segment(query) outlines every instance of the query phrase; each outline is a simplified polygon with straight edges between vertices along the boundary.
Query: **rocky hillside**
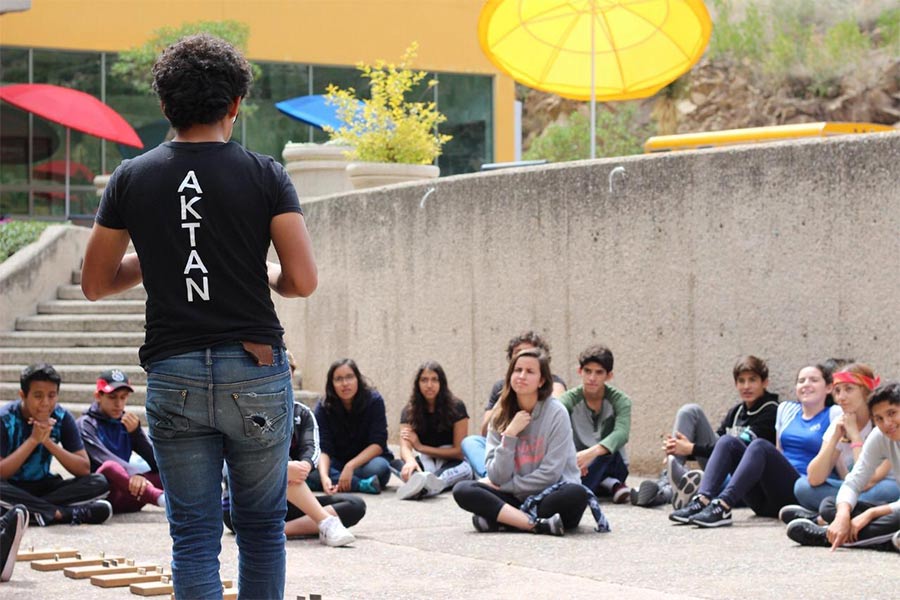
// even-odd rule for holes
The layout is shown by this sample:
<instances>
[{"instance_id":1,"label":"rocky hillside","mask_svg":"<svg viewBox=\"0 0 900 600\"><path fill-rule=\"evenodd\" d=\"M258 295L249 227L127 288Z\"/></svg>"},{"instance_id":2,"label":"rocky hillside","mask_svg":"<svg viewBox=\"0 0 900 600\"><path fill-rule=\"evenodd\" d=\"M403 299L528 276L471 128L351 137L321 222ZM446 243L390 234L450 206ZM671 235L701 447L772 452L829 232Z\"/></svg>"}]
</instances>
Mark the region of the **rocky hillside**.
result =
<instances>
[{"instance_id":1,"label":"rocky hillside","mask_svg":"<svg viewBox=\"0 0 900 600\"><path fill-rule=\"evenodd\" d=\"M714 19L713 36L705 57L690 72L652 98L632 102L639 107L633 129L649 123L658 134L681 133L821 121L855 121L885 124L900 129L900 10L895 3L878 0L831 0L812 3L801 0L709 0ZM564 122L573 111L589 114L589 105L521 87L518 98L523 101L523 146L526 151L534 139L554 123ZM619 111L624 103L601 104L600 110Z\"/></svg>"}]
</instances>

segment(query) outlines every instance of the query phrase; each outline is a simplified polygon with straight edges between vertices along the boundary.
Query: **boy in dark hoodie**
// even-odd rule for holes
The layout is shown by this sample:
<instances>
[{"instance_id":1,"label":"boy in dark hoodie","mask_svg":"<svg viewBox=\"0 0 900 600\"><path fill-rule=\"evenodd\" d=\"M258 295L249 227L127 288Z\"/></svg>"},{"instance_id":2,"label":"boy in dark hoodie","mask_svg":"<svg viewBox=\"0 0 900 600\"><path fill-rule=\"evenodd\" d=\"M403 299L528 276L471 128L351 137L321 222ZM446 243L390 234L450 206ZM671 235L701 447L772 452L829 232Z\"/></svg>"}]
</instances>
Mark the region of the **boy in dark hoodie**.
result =
<instances>
[{"instance_id":1,"label":"boy in dark hoodie","mask_svg":"<svg viewBox=\"0 0 900 600\"><path fill-rule=\"evenodd\" d=\"M122 370L112 369L99 374L95 396L96 400L89 409L77 422L91 465L91 471L101 474L109 481L110 494L108 498L115 513L138 511L147 503L165 507L165 497L151 443L144 432L137 416L125 411L128 396L134 391L127 376ZM129 463L133 452L142 458L149 467Z\"/></svg>"},{"instance_id":2,"label":"boy in dark hoodie","mask_svg":"<svg viewBox=\"0 0 900 600\"><path fill-rule=\"evenodd\" d=\"M680 408L676 416L672 435L666 435L663 447L666 457L665 477L661 477L659 481L645 481L632 497L632 503L642 506L653 506L671 501L676 509L685 504L697 490L702 474L701 470L687 470L684 465L686 460L695 458L704 468L718 438L727 435L737 437L747 444L759 437L775 444L775 421L779 399L778 395L767 390L769 372L765 360L749 355L740 358L733 367L733 378L740 400L728 411L717 430L713 430L711 423L702 408L696 404L686 404Z\"/></svg>"}]
</instances>

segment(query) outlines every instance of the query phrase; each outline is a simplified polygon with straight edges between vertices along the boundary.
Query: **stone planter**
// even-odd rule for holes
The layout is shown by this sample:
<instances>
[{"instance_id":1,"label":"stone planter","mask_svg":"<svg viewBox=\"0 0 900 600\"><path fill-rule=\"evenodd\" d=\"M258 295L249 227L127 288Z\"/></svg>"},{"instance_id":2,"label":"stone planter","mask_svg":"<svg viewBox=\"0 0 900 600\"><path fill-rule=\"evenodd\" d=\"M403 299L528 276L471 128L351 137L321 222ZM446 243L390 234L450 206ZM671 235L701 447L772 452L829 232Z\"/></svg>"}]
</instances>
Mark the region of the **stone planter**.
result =
<instances>
[{"instance_id":1,"label":"stone planter","mask_svg":"<svg viewBox=\"0 0 900 600\"><path fill-rule=\"evenodd\" d=\"M346 169L350 182L355 189L361 189L414 181L428 180L437 178L440 173L439 167L432 165L421 165L397 163L351 162Z\"/></svg>"},{"instance_id":2,"label":"stone planter","mask_svg":"<svg viewBox=\"0 0 900 600\"><path fill-rule=\"evenodd\" d=\"M111 176L107 174L108 175L99 175L95 176L93 180L93 184L96 189L96 194L98 197L102 197L104 191L109 181Z\"/></svg>"},{"instance_id":3,"label":"stone planter","mask_svg":"<svg viewBox=\"0 0 900 600\"><path fill-rule=\"evenodd\" d=\"M348 191L354 189L347 176L346 169L348 162L343 154L350 149L345 146L304 143L287 143L283 151L283 157L285 161L285 167L301 199Z\"/></svg>"}]
</instances>

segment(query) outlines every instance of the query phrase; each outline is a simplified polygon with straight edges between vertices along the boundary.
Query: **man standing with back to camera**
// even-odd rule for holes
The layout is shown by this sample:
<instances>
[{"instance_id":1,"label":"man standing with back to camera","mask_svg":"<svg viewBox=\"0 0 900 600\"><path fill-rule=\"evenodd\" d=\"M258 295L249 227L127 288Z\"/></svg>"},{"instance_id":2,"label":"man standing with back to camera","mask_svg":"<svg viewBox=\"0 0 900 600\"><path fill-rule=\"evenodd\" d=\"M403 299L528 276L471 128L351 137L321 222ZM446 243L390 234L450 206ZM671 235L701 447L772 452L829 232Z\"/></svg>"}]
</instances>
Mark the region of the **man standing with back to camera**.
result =
<instances>
[{"instance_id":1,"label":"man standing with back to camera","mask_svg":"<svg viewBox=\"0 0 900 600\"><path fill-rule=\"evenodd\" d=\"M272 158L252 153L229 139L252 78L249 64L233 46L218 38L203 34L184 38L163 51L153 67L153 84L163 112L176 132L174 139L119 165L104 193L84 259L81 288L92 301L143 283L147 293L145 342L140 351L140 362L147 372L147 417L165 491L173 548L172 568L176 598L222 598L218 558L221 548L222 522L220 501L223 460L228 468L231 496L231 515L239 551L239 598L283 598L285 575L284 524L287 456L292 424L292 387L281 327L268 288L286 297L309 296L317 287L317 271L298 197L283 167ZM265 261L270 241L274 244L280 264ZM137 253L125 255L130 236Z\"/></svg>"}]
</instances>

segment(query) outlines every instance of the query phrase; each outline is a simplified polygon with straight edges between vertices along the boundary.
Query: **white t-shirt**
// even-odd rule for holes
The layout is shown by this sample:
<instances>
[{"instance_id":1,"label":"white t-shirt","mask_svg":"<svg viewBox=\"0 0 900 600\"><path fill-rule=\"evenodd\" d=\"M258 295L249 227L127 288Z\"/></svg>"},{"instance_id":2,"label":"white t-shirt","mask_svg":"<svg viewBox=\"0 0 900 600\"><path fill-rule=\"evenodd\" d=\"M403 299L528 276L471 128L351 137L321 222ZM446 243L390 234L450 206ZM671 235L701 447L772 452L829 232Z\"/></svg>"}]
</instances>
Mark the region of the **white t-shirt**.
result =
<instances>
[{"instance_id":1,"label":"white t-shirt","mask_svg":"<svg viewBox=\"0 0 900 600\"><path fill-rule=\"evenodd\" d=\"M854 458L853 449L850 442L844 441L839 441L836 447L840 454L835 466L838 473L841 479L845 479L848 473L852 470L854 463ZM836 424L833 420L823 436L823 444L827 443L835 432ZM864 442L873 429L871 421L868 421L865 426L860 431L861 440Z\"/></svg>"}]
</instances>

